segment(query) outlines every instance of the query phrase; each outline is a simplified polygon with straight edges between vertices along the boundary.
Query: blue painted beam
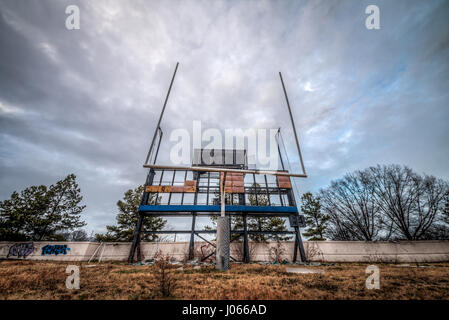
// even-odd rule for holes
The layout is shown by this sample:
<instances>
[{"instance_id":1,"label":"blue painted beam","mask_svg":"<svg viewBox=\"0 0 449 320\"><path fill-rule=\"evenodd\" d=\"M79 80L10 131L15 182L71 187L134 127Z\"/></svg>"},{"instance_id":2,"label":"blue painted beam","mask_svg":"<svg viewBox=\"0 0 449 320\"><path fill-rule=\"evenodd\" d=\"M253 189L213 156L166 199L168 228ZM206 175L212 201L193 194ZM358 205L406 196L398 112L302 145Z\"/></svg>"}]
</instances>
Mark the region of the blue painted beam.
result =
<instances>
[{"instance_id":1,"label":"blue painted beam","mask_svg":"<svg viewBox=\"0 0 449 320\"><path fill-rule=\"evenodd\" d=\"M139 212L221 212L221 206L219 205L139 205ZM298 211L297 207L287 206L253 206L231 205L225 205L225 212L233 212L264 213L297 213Z\"/></svg>"}]
</instances>

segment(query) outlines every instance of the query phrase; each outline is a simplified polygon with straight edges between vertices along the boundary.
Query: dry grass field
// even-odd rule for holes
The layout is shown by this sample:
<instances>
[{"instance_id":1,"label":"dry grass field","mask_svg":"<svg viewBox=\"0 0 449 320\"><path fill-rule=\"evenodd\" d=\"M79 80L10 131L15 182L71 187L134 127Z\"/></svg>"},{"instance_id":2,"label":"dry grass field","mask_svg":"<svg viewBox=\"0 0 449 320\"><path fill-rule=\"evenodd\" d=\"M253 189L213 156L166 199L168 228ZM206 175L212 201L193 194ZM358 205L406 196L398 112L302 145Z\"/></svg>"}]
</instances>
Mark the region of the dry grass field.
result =
<instances>
[{"instance_id":1,"label":"dry grass field","mask_svg":"<svg viewBox=\"0 0 449 320\"><path fill-rule=\"evenodd\" d=\"M85 263L63 263L26 261L10 261L2 260L0 264L0 299L213 299L430 299L449 299L449 263L403 266L391 264L376 264L380 269L380 290L366 290L365 283L368 274L364 273L368 264L337 264L329 266L305 267L324 270L323 274L293 274L285 272L285 265L233 264L228 272L217 272L213 266L205 266L197 270L190 266L184 266L184 271L176 270L179 266L167 266L164 280L171 279L174 287L164 297L160 289L161 279L160 267L154 266L135 266L122 263L102 263L89 266ZM65 283L67 275L65 271L68 264L77 264L80 268L80 290L67 290Z\"/></svg>"}]
</instances>

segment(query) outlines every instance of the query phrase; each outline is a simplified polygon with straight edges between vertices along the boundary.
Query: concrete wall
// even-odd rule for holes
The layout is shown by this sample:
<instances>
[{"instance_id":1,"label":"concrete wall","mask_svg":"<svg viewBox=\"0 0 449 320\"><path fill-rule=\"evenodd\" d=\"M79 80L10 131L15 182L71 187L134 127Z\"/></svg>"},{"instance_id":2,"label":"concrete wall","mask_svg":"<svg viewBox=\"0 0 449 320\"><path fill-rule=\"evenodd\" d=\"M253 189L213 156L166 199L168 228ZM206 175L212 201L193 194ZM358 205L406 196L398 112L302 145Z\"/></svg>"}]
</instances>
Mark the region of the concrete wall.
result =
<instances>
[{"instance_id":1,"label":"concrete wall","mask_svg":"<svg viewBox=\"0 0 449 320\"><path fill-rule=\"evenodd\" d=\"M438 262L449 261L449 241L417 241L383 242L337 241L304 241L308 261L341 262L399 262L403 263L424 262ZM0 242L0 259L52 260L57 261L88 261L94 254L97 261L101 256L101 261L127 261L131 243L108 243L100 247L100 243L87 242ZM250 255L252 261L271 261L277 255L286 260L292 261L293 242L284 242L279 245L274 242L266 244L250 243ZM152 258L159 250L163 255L167 254L180 261L187 259L188 242L162 242L160 243L142 243L142 252L144 259ZM195 253L197 257L205 256L214 249L205 242L195 242ZM231 247L231 255L237 259L241 259L242 255L241 244L233 243Z\"/></svg>"},{"instance_id":2,"label":"concrete wall","mask_svg":"<svg viewBox=\"0 0 449 320\"><path fill-rule=\"evenodd\" d=\"M51 241L49 242L0 242L0 259L15 259L40 260L72 261L84 261L90 258L99 244L91 242L63 242Z\"/></svg>"}]
</instances>

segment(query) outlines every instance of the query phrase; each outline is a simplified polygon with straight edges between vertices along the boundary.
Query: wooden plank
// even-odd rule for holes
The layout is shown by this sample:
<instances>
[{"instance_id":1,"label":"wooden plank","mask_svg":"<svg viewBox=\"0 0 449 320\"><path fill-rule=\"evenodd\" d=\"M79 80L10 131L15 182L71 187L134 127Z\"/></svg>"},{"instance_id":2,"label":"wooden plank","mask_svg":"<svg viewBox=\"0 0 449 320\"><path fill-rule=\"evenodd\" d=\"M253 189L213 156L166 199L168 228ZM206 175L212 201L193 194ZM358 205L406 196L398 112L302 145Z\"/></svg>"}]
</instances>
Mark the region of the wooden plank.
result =
<instances>
[{"instance_id":1,"label":"wooden plank","mask_svg":"<svg viewBox=\"0 0 449 320\"><path fill-rule=\"evenodd\" d=\"M173 186L147 186L146 188L146 192L159 193L164 193L171 192L171 187Z\"/></svg>"},{"instance_id":2,"label":"wooden plank","mask_svg":"<svg viewBox=\"0 0 449 320\"><path fill-rule=\"evenodd\" d=\"M189 187L184 187L184 192L189 193L194 193L196 191L196 187L194 186L187 186Z\"/></svg>"},{"instance_id":3,"label":"wooden plank","mask_svg":"<svg viewBox=\"0 0 449 320\"><path fill-rule=\"evenodd\" d=\"M186 187L182 186L172 186L171 191L171 193L180 193L184 192L184 188Z\"/></svg>"},{"instance_id":4,"label":"wooden plank","mask_svg":"<svg viewBox=\"0 0 449 320\"><path fill-rule=\"evenodd\" d=\"M241 187L233 187L232 189L232 193L245 193L244 187L243 186Z\"/></svg>"},{"instance_id":5,"label":"wooden plank","mask_svg":"<svg viewBox=\"0 0 449 320\"><path fill-rule=\"evenodd\" d=\"M157 193L192 193L196 192L196 186L186 186L188 187L182 186L147 186L145 190L146 192Z\"/></svg>"},{"instance_id":6,"label":"wooden plank","mask_svg":"<svg viewBox=\"0 0 449 320\"><path fill-rule=\"evenodd\" d=\"M195 180L188 180L184 181L184 186L187 187L196 187L196 185L197 181Z\"/></svg>"},{"instance_id":7,"label":"wooden plank","mask_svg":"<svg viewBox=\"0 0 449 320\"><path fill-rule=\"evenodd\" d=\"M244 181L240 180L242 181L226 181L225 183L225 187L231 187L235 186L240 187L244 186Z\"/></svg>"},{"instance_id":8,"label":"wooden plank","mask_svg":"<svg viewBox=\"0 0 449 320\"><path fill-rule=\"evenodd\" d=\"M290 180L290 178L285 176L277 176L277 180L279 188L284 188L291 189L292 187Z\"/></svg>"},{"instance_id":9,"label":"wooden plank","mask_svg":"<svg viewBox=\"0 0 449 320\"><path fill-rule=\"evenodd\" d=\"M225 187L225 192L228 193L244 193L244 187Z\"/></svg>"},{"instance_id":10,"label":"wooden plank","mask_svg":"<svg viewBox=\"0 0 449 320\"><path fill-rule=\"evenodd\" d=\"M291 189L292 187L290 182L280 182L279 184L279 188L282 188Z\"/></svg>"}]
</instances>

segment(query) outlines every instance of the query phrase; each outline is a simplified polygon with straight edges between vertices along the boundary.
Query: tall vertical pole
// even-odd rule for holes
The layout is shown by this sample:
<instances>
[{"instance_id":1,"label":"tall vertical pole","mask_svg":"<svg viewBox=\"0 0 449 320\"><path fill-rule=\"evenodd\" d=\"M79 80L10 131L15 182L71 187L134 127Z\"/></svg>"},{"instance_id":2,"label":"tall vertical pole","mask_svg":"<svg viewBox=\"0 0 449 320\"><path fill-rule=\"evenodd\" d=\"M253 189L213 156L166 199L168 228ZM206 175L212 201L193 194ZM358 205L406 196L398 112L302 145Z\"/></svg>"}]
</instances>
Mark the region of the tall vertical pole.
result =
<instances>
[{"instance_id":1,"label":"tall vertical pole","mask_svg":"<svg viewBox=\"0 0 449 320\"><path fill-rule=\"evenodd\" d=\"M283 80L281 72L279 72L280 78L282 85L284 93L286 100L290 118L292 125L292 126L294 133L296 144L299 156L302 169L303 173L306 174L301 152L298 139L294 121L293 118L287 94Z\"/></svg>"},{"instance_id":2,"label":"tall vertical pole","mask_svg":"<svg viewBox=\"0 0 449 320\"><path fill-rule=\"evenodd\" d=\"M170 93L179 64L179 62L177 62L173 76L171 80L170 84L164 103L152 140L145 162L147 165L151 155L156 139L158 131L160 131L160 137L157 153L159 149L160 143L162 139L162 131L160 126ZM135 250L139 245L139 254L140 252L140 234L142 226L144 219L144 214L139 212L139 217L136 226L136 228L128 259L129 264L133 262ZM147 177L146 181L145 186L152 185L155 173L155 170L151 169ZM149 194L145 189L142 199L141 204L146 204L148 200ZM140 258L140 254L138 256L138 261ZM157 154L155 158L156 160Z\"/></svg>"},{"instance_id":3,"label":"tall vertical pole","mask_svg":"<svg viewBox=\"0 0 449 320\"><path fill-rule=\"evenodd\" d=\"M159 150L161 143L162 138L163 136L163 132L161 128L159 127L158 129L160 133L159 138L158 145L156 151L156 153L153 160L153 164L156 164L156 162Z\"/></svg>"},{"instance_id":4,"label":"tall vertical pole","mask_svg":"<svg viewBox=\"0 0 449 320\"><path fill-rule=\"evenodd\" d=\"M167 93L165 100L159 119L158 123L156 127L154 135L145 161L145 164L148 164L149 159L151 155L154 145L156 139L157 133L160 127L161 122L167 103L171 90L174 80L176 73L178 68L179 62L177 62L173 76Z\"/></svg>"},{"instance_id":5,"label":"tall vertical pole","mask_svg":"<svg viewBox=\"0 0 449 320\"><path fill-rule=\"evenodd\" d=\"M277 140L277 145L279 157L280 157L281 165L282 170L285 170L284 164L280 148L279 141L279 137ZM280 137L280 132L281 128L278 128L277 136Z\"/></svg>"},{"instance_id":6,"label":"tall vertical pole","mask_svg":"<svg viewBox=\"0 0 449 320\"><path fill-rule=\"evenodd\" d=\"M284 83L281 72L279 74L283 89L287 105L292 126L295 138L298 153L303 173L306 174L305 167L303 161L299 143L298 139L295 125L291 109L289 102L288 97ZM297 248L299 247L300 253L301 258L302 262L306 262L306 257L300 231L299 226L295 226L295 245L294 260L296 261ZM290 190L288 194L289 201L291 207L292 205L296 206L293 195Z\"/></svg>"}]
</instances>

